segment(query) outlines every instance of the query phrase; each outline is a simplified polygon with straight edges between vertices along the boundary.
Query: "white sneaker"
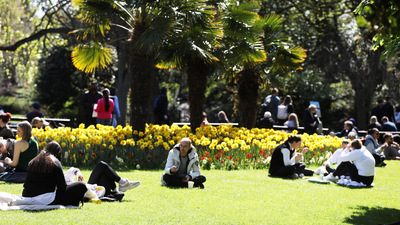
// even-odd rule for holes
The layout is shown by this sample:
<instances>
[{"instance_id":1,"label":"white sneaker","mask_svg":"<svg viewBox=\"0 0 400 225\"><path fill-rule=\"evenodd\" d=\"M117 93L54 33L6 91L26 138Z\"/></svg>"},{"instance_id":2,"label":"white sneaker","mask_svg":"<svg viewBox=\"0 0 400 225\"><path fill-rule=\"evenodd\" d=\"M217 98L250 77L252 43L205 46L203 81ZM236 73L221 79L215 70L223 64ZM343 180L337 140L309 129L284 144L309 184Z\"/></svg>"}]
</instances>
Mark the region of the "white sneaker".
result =
<instances>
[{"instance_id":1,"label":"white sneaker","mask_svg":"<svg viewBox=\"0 0 400 225\"><path fill-rule=\"evenodd\" d=\"M324 166L322 166L320 167L315 170L314 169L314 174L319 175L319 174L323 174L327 171L326 170Z\"/></svg>"},{"instance_id":2,"label":"white sneaker","mask_svg":"<svg viewBox=\"0 0 400 225\"><path fill-rule=\"evenodd\" d=\"M299 178L303 178L304 176L303 172L302 174L301 172L298 176Z\"/></svg>"},{"instance_id":3,"label":"white sneaker","mask_svg":"<svg viewBox=\"0 0 400 225\"><path fill-rule=\"evenodd\" d=\"M337 179L336 177L331 174L333 173L328 174L328 175L324 177L324 181L325 180L336 182L338 181L338 177Z\"/></svg>"},{"instance_id":4,"label":"white sneaker","mask_svg":"<svg viewBox=\"0 0 400 225\"><path fill-rule=\"evenodd\" d=\"M119 185L119 191L125 192L126 191L130 189L136 188L136 187L140 185L140 182L138 181L130 181L127 179L125 180L128 182L124 185Z\"/></svg>"}]
</instances>

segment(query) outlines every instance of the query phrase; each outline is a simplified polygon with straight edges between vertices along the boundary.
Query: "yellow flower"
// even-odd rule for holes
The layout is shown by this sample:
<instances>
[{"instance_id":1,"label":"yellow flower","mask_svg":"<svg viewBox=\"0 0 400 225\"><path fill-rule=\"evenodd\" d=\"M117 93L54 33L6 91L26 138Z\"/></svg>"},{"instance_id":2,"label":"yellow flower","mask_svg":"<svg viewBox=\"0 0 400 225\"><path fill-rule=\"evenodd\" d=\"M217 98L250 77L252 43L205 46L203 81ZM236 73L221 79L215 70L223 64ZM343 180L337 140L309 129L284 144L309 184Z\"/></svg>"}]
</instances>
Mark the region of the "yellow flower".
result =
<instances>
[{"instance_id":1,"label":"yellow flower","mask_svg":"<svg viewBox=\"0 0 400 225\"><path fill-rule=\"evenodd\" d=\"M143 132L139 132L139 137L143 137L144 135L144 133Z\"/></svg>"},{"instance_id":2,"label":"yellow flower","mask_svg":"<svg viewBox=\"0 0 400 225\"><path fill-rule=\"evenodd\" d=\"M85 146L87 150L88 149L90 148L90 144L86 144Z\"/></svg>"},{"instance_id":3,"label":"yellow flower","mask_svg":"<svg viewBox=\"0 0 400 225\"><path fill-rule=\"evenodd\" d=\"M111 150L115 147L113 145L109 145L109 149Z\"/></svg>"},{"instance_id":4,"label":"yellow flower","mask_svg":"<svg viewBox=\"0 0 400 225\"><path fill-rule=\"evenodd\" d=\"M123 140L120 142L122 146L125 146L126 145L126 141L124 140Z\"/></svg>"},{"instance_id":5,"label":"yellow flower","mask_svg":"<svg viewBox=\"0 0 400 225\"><path fill-rule=\"evenodd\" d=\"M65 147L66 145L65 141L64 143L63 141L61 144L62 147Z\"/></svg>"}]
</instances>

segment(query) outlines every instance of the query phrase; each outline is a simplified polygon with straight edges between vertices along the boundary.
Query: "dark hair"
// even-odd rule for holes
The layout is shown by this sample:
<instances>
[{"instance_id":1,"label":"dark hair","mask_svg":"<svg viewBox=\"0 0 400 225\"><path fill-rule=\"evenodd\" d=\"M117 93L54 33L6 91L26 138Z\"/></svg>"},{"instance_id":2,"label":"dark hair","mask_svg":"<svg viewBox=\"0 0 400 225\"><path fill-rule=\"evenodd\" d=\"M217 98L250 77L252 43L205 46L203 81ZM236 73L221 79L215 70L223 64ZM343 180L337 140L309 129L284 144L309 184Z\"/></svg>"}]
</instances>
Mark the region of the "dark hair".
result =
<instances>
[{"instance_id":1,"label":"dark hair","mask_svg":"<svg viewBox=\"0 0 400 225\"><path fill-rule=\"evenodd\" d=\"M107 113L110 107L109 98L109 91L107 88L102 91L104 100L105 100L105 109L107 110L105 110Z\"/></svg>"},{"instance_id":2,"label":"dark hair","mask_svg":"<svg viewBox=\"0 0 400 225\"><path fill-rule=\"evenodd\" d=\"M277 88L273 88L271 92L273 94L278 93L278 89Z\"/></svg>"},{"instance_id":3,"label":"dark hair","mask_svg":"<svg viewBox=\"0 0 400 225\"><path fill-rule=\"evenodd\" d=\"M115 87L111 87L110 90L110 94L111 96L115 96L116 94L117 89Z\"/></svg>"},{"instance_id":4,"label":"dark hair","mask_svg":"<svg viewBox=\"0 0 400 225\"><path fill-rule=\"evenodd\" d=\"M383 137L384 139L385 140L390 137L393 137L392 133L385 133Z\"/></svg>"},{"instance_id":5,"label":"dark hair","mask_svg":"<svg viewBox=\"0 0 400 225\"><path fill-rule=\"evenodd\" d=\"M379 103L383 103L383 100L382 99L378 99L377 103L378 102Z\"/></svg>"},{"instance_id":6,"label":"dark hair","mask_svg":"<svg viewBox=\"0 0 400 225\"><path fill-rule=\"evenodd\" d=\"M300 136L298 135L293 135L289 136L289 137L285 142L289 143L298 142L302 140Z\"/></svg>"},{"instance_id":7,"label":"dark hair","mask_svg":"<svg viewBox=\"0 0 400 225\"><path fill-rule=\"evenodd\" d=\"M292 104L292 99L290 95L287 95L284 100L282 104L283 105L287 105Z\"/></svg>"},{"instance_id":8,"label":"dark hair","mask_svg":"<svg viewBox=\"0 0 400 225\"><path fill-rule=\"evenodd\" d=\"M386 95L385 99L387 100L385 101L388 101L392 99L391 96L387 95Z\"/></svg>"},{"instance_id":9,"label":"dark hair","mask_svg":"<svg viewBox=\"0 0 400 225\"><path fill-rule=\"evenodd\" d=\"M167 92L167 88L166 87L162 87L160 90L161 94L166 94Z\"/></svg>"},{"instance_id":10,"label":"dark hair","mask_svg":"<svg viewBox=\"0 0 400 225\"><path fill-rule=\"evenodd\" d=\"M11 113L7 112L9 113L4 113L0 115L0 119L5 123L9 123L8 122L11 118L12 117Z\"/></svg>"},{"instance_id":11,"label":"dark hair","mask_svg":"<svg viewBox=\"0 0 400 225\"><path fill-rule=\"evenodd\" d=\"M52 172L56 161L60 161L61 159L62 150L60 145L55 141L51 141L51 142L47 144L44 150L40 152L38 156L37 156L29 162L28 166L28 170L34 172L44 173L48 173Z\"/></svg>"},{"instance_id":12,"label":"dark hair","mask_svg":"<svg viewBox=\"0 0 400 225\"><path fill-rule=\"evenodd\" d=\"M385 117L382 117L381 121L382 119L382 123L383 121L388 122L389 121L388 117L384 116Z\"/></svg>"},{"instance_id":13,"label":"dark hair","mask_svg":"<svg viewBox=\"0 0 400 225\"><path fill-rule=\"evenodd\" d=\"M360 149L362 147L362 143L359 139L355 139L351 142L351 146L355 149Z\"/></svg>"},{"instance_id":14,"label":"dark hair","mask_svg":"<svg viewBox=\"0 0 400 225\"><path fill-rule=\"evenodd\" d=\"M202 117L203 119L207 117L207 115L204 111L202 114Z\"/></svg>"},{"instance_id":15,"label":"dark hair","mask_svg":"<svg viewBox=\"0 0 400 225\"><path fill-rule=\"evenodd\" d=\"M376 132L378 132L380 131L376 128L371 128L370 130L369 128L367 134L372 134Z\"/></svg>"}]
</instances>

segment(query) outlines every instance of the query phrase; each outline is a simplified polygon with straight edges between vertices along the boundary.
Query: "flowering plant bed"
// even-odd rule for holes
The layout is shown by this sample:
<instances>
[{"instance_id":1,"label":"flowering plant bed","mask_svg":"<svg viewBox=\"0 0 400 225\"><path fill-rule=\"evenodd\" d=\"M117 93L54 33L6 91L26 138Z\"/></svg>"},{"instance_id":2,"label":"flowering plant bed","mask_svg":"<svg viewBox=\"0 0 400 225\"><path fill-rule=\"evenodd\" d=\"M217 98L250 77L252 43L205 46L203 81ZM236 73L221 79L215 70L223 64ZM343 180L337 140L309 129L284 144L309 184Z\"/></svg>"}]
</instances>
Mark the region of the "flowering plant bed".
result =
<instances>
[{"instance_id":1,"label":"flowering plant bed","mask_svg":"<svg viewBox=\"0 0 400 225\"><path fill-rule=\"evenodd\" d=\"M133 130L131 126L114 128L110 126L94 125L85 128L82 123L79 128L73 129L67 127L55 129L33 129L33 134L42 150L50 141L57 141L63 148L63 166L93 166L101 159L121 168L163 169L168 155L168 151L184 137L189 137L197 150L200 160L200 164L203 169L221 169L225 170L248 169L263 169L268 168L273 150L287 139L291 134L270 129L260 129L256 128L251 130L223 125L217 127L209 126L197 129L195 134L190 132L190 127L186 126L180 127L176 125L169 126L165 125L161 126L148 124L144 133ZM310 151L304 156L304 162L308 164L321 165L326 159L330 157L333 151L341 146L342 139L335 137L302 134L302 147L309 147ZM297 134L296 129L293 134Z\"/></svg>"}]
</instances>

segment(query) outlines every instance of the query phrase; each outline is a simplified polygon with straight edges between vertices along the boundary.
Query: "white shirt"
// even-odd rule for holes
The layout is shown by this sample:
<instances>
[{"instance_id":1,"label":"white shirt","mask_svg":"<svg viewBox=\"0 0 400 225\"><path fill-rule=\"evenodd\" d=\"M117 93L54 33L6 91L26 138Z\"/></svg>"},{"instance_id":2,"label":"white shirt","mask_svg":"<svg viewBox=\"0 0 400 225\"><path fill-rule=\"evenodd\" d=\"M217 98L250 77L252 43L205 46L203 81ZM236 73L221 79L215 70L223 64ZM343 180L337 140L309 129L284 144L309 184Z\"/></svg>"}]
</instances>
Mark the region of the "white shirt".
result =
<instances>
[{"instance_id":1,"label":"white shirt","mask_svg":"<svg viewBox=\"0 0 400 225\"><path fill-rule=\"evenodd\" d=\"M297 155L295 151L291 156L290 154L290 150L286 148L282 148L281 151L283 155L283 161L285 166L290 166L301 161L301 159L297 161L295 160L295 156ZM289 142L289 146L291 147L291 145Z\"/></svg>"},{"instance_id":2,"label":"white shirt","mask_svg":"<svg viewBox=\"0 0 400 225\"><path fill-rule=\"evenodd\" d=\"M353 161L354 164L358 170L358 174L362 176L374 176L375 174L375 160L371 153L365 148L360 148L362 149L357 149L350 152L346 154L341 154L339 158L342 162L351 161Z\"/></svg>"},{"instance_id":3,"label":"white shirt","mask_svg":"<svg viewBox=\"0 0 400 225\"><path fill-rule=\"evenodd\" d=\"M338 166L341 164L342 160L340 160L340 156L341 154L345 154L349 153L349 151L348 146L347 148L343 150L342 148L337 149L334 153L327 161L327 162L330 166L334 164L335 163L337 163L337 167Z\"/></svg>"}]
</instances>

